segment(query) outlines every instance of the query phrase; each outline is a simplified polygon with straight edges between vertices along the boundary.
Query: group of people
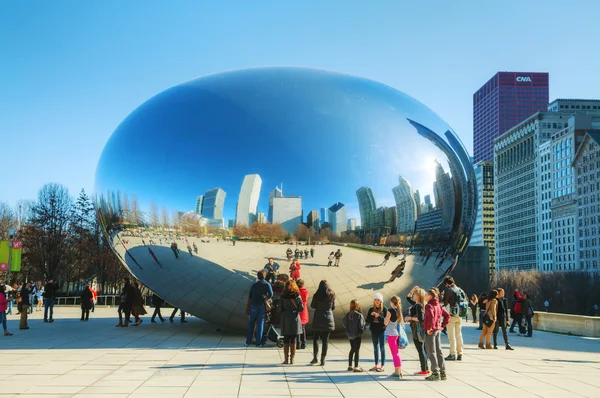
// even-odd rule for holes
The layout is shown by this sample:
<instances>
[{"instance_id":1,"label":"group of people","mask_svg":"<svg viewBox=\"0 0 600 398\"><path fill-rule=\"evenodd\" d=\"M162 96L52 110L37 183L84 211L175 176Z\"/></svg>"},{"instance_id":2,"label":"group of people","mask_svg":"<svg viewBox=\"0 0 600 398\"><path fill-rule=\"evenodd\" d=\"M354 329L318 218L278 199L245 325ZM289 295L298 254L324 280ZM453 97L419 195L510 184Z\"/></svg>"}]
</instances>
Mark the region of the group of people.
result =
<instances>
[{"instance_id":1,"label":"group of people","mask_svg":"<svg viewBox=\"0 0 600 398\"><path fill-rule=\"evenodd\" d=\"M420 360L420 370L416 375L424 376L428 381L446 380L445 360L462 360L462 335L460 330L462 310L464 292L456 286L451 276L444 280L446 288L445 300L440 302L440 291L436 287L426 290L416 286L409 292L407 299L410 307L404 317L401 301L396 295L389 298L389 306L385 306L383 296L379 293L375 294L373 304L364 316L359 300L351 300L348 313L344 316L342 323L350 344L350 351L348 355L348 371L357 372L365 371L359 366L359 355L363 334L368 328L371 334L375 364L369 371L384 372L386 356L386 344L391 354L394 367L391 377L402 378L402 360L399 352L407 345L404 329L405 321L410 324L414 344ZM278 311L280 315L281 334L283 338L284 365L294 364L297 350L305 348L306 336L306 326L309 322L308 305L308 293L302 280L287 279L280 298L274 306L272 300L274 294L273 287L267 279L268 269L258 271L256 282L250 287L247 309L249 320L245 346L264 346L264 321L269 311ZM312 319L313 343L313 357L310 364L325 366L330 335L336 328L334 315L336 295L326 280L322 280L309 303L314 312ZM446 358L442 355L440 333L447 327L451 341L451 354Z\"/></svg>"},{"instance_id":2,"label":"group of people","mask_svg":"<svg viewBox=\"0 0 600 398\"><path fill-rule=\"evenodd\" d=\"M53 317L53 313L56 295L58 291L58 285L51 279L44 284L27 282L15 284L12 286L7 282L0 285L1 289L0 298L0 311L2 314L0 320L3 324L4 331L6 336L12 335L6 330L6 319L7 315L11 315L13 310L13 304L16 303L17 307L17 315L20 315L19 330L29 330L28 315L35 311L41 311L44 306L44 322L49 323L54 322Z\"/></svg>"}]
</instances>

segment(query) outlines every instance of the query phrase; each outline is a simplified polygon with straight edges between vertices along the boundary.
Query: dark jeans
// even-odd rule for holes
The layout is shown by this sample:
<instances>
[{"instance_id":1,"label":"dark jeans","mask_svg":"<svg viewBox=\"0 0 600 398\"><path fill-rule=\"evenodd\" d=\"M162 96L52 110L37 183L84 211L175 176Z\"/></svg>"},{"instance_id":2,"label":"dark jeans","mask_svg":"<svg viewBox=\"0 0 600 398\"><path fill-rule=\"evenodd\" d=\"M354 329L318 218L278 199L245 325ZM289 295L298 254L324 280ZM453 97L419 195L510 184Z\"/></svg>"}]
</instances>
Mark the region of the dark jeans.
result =
<instances>
[{"instance_id":1,"label":"dark jeans","mask_svg":"<svg viewBox=\"0 0 600 398\"><path fill-rule=\"evenodd\" d=\"M418 339L414 338L413 341L416 349L418 353L420 363L421 371L427 371L428 369L428 365L427 358L425 350L425 346L424 342L420 342Z\"/></svg>"},{"instance_id":2,"label":"dark jeans","mask_svg":"<svg viewBox=\"0 0 600 398\"><path fill-rule=\"evenodd\" d=\"M350 350L348 361L349 367L353 366L352 365L352 361L354 360L354 367L358 367L359 357L359 353L361 345L361 337L357 337L354 339L349 340L351 349Z\"/></svg>"},{"instance_id":3,"label":"dark jeans","mask_svg":"<svg viewBox=\"0 0 600 398\"><path fill-rule=\"evenodd\" d=\"M319 352L319 339L322 343L322 348L321 359L325 358L327 354L329 341L330 331L324 332L319 332L317 331L313 333L313 351L314 359L317 359Z\"/></svg>"},{"instance_id":4,"label":"dark jeans","mask_svg":"<svg viewBox=\"0 0 600 398\"><path fill-rule=\"evenodd\" d=\"M532 318L529 316L525 316L525 318L527 325L527 335L528 337L532 337L533 330L532 325Z\"/></svg>"},{"instance_id":5,"label":"dark jeans","mask_svg":"<svg viewBox=\"0 0 600 398\"><path fill-rule=\"evenodd\" d=\"M250 316L248 326L246 344L248 345L252 344L252 340L253 332L255 332L255 342L256 346L260 346L262 342L262 338L264 327L264 318L266 314L265 306L263 304L256 306L252 305L250 309Z\"/></svg>"},{"instance_id":6,"label":"dark jeans","mask_svg":"<svg viewBox=\"0 0 600 398\"><path fill-rule=\"evenodd\" d=\"M434 330L431 335L427 334L425 339L426 351L429 359L431 363L431 370L433 374L437 374L439 372L445 372L445 363L444 358L441 347L440 330Z\"/></svg>"},{"instance_id":7,"label":"dark jeans","mask_svg":"<svg viewBox=\"0 0 600 398\"><path fill-rule=\"evenodd\" d=\"M163 318L161 312L161 306L155 306L155 309L153 314L151 320L154 320L157 315L162 322Z\"/></svg>"},{"instance_id":8,"label":"dark jeans","mask_svg":"<svg viewBox=\"0 0 600 398\"><path fill-rule=\"evenodd\" d=\"M174 309L171 314L170 319L172 321L176 314L179 309L180 308L174 308ZM182 322L185 321L185 311L183 310L180 311L181 320Z\"/></svg>"},{"instance_id":9,"label":"dark jeans","mask_svg":"<svg viewBox=\"0 0 600 398\"><path fill-rule=\"evenodd\" d=\"M53 317L53 311L55 300L54 298L48 298L44 299L44 307L45 305L44 314L44 318L45 320L52 319ZM49 318L48 315L48 310L49 312Z\"/></svg>"},{"instance_id":10,"label":"dark jeans","mask_svg":"<svg viewBox=\"0 0 600 398\"><path fill-rule=\"evenodd\" d=\"M275 273L268 273L265 278L266 281L272 284L274 284L276 280L276 278Z\"/></svg>"},{"instance_id":11,"label":"dark jeans","mask_svg":"<svg viewBox=\"0 0 600 398\"><path fill-rule=\"evenodd\" d=\"M82 309L81 321L82 320L89 320L89 317L90 309Z\"/></svg>"},{"instance_id":12,"label":"dark jeans","mask_svg":"<svg viewBox=\"0 0 600 398\"><path fill-rule=\"evenodd\" d=\"M118 308L119 322L119 324L128 325L130 316L131 316L131 307L123 303L121 303Z\"/></svg>"},{"instance_id":13,"label":"dark jeans","mask_svg":"<svg viewBox=\"0 0 600 398\"><path fill-rule=\"evenodd\" d=\"M474 323L475 322L477 322L477 311L476 307L472 307L471 310Z\"/></svg>"},{"instance_id":14,"label":"dark jeans","mask_svg":"<svg viewBox=\"0 0 600 398\"><path fill-rule=\"evenodd\" d=\"M3 329L6 334L7 330L7 316L6 311L2 311L1 313L0 311L0 322L2 325Z\"/></svg>"},{"instance_id":15,"label":"dark jeans","mask_svg":"<svg viewBox=\"0 0 600 398\"><path fill-rule=\"evenodd\" d=\"M499 318L497 319L493 333L493 343L494 347L497 346L497 338L500 328L502 329L503 338L505 343L505 345L509 345L509 342L507 330L506 320Z\"/></svg>"},{"instance_id":16,"label":"dark jeans","mask_svg":"<svg viewBox=\"0 0 600 398\"><path fill-rule=\"evenodd\" d=\"M515 314L515 316L512 321L510 328L510 332L513 333L514 331L514 327L516 326L519 328L522 318L522 315L518 314Z\"/></svg>"},{"instance_id":17,"label":"dark jeans","mask_svg":"<svg viewBox=\"0 0 600 398\"><path fill-rule=\"evenodd\" d=\"M385 364L385 351L386 353L385 344L385 337L383 331L379 332L372 332L371 333L374 352L375 365L378 365L379 361L379 355L381 352L381 366L383 367Z\"/></svg>"}]
</instances>

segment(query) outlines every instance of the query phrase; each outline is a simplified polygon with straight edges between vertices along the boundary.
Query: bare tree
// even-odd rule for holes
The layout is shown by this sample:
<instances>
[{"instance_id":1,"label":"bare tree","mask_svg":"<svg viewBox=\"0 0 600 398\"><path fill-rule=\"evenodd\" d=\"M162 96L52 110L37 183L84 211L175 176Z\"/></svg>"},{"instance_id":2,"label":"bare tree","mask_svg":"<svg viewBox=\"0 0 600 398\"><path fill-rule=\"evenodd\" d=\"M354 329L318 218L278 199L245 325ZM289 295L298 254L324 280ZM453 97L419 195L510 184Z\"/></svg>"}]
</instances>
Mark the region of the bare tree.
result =
<instances>
[{"instance_id":1,"label":"bare tree","mask_svg":"<svg viewBox=\"0 0 600 398\"><path fill-rule=\"evenodd\" d=\"M1 201L0 206L0 240L7 240L9 237L9 229L16 229L17 223L17 217L15 213L11 207L7 204Z\"/></svg>"},{"instance_id":2,"label":"bare tree","mask_svg":"<svg viewBox=\"0 0 600 398\"><path fill-rule=\"evenodd\" d=\"M170 227L169 219L168 210L166 207L162 207L161 210L161 223L163 228L165 229L169 229Z\"/></svg>"},{"instance_id":3,"label":"bare tree","mask_svg":"<svg viewBox=\"0 0 600 398\"><path fill-rule=\"evenodd\" d=\"M158 207L157 205L154 201L150 203L149 218L150 225L155 229L158 229L159 225L159 220Z\"/></svg>"}]
</instances>

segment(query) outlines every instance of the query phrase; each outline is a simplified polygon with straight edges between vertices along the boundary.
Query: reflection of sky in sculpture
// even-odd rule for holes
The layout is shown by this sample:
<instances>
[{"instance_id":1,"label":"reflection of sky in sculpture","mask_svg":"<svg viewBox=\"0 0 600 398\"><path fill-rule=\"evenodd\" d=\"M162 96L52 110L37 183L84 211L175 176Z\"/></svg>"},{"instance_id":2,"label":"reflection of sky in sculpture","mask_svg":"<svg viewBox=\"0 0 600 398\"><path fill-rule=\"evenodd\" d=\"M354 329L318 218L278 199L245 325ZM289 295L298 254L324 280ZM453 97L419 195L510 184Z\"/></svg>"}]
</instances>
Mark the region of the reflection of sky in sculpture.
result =
<instances>
[{"instance_id":1,"label":"reflection of sky in sculpture","mask_svg":"<svg viewBox=\"0 0 600 398\"><path fill-rule=\"evenodd\" d=\"M418 135L407 119L415 120L437 134L441 140L450 129L439 117L414 99L385 85L369 80L322 71L292 68L262 68L219 74L188 82L162 92L139 107L119 126L109 141L101 158L96 183L96 192L119 191L138 196L142 210L146 211L151 200L161 207L185 212L194 208L196 197L211 188L220 187L226 191L224 219L234 218L236 203L245 174L259 174L263 180L258 211L268 214L268 194L281 183L284 195L297 195L302 197L305 220L310 210L328 207L339 201L346 204L349 217L360 219L355 190L362 186L372 187L378 206L395 206L391 189L398 184L398 175L403 175L422 196L432 194L435 158L450 172L447 156ZM460 160L468 156L459 154Z\"/></svg>"}]
</instances>

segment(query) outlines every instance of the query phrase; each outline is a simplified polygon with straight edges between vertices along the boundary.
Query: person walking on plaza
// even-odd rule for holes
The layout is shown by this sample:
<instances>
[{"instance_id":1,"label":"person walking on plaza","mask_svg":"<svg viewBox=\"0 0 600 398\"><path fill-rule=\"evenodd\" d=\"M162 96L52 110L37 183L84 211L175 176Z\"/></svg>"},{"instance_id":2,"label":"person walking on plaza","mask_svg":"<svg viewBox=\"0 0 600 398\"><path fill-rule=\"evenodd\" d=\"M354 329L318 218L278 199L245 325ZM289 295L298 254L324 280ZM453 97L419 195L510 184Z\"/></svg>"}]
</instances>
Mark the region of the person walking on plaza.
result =
<instances>
[{"instance_id":1,"label":"person walking on plaza","mask_svg":"<svg viewBox=\"0 0 600 398\"><path fill-rule=\"evenodd\" d=\"M48 322L50 323L54 322L53 317L53 311L55 303L55 300L58 289L57 283L54 283L53 279L49 279L44 288L44 322Z\"/></svg>"},{"instance_id":2,"label":"person walking on plaza","mask_svg":"<svg viewBox=\"0 0 600 398\"><path fill-rule=\"evenodd\" d=\"M497 314L497 320L494 328L493 335L493 348L497 350L497 337L500 329L502 329L502 332L506 350L513 350L509 343L507 329L509 325L508 308L508 302L505 296L505 292L503 288L497 288L497 295L496 300L498 301Z\"/></svg>"},{"instance_id":3,"label":"person walking on plaza","mask_svg":"<svg viewBox=\"0 0 600 398\"><path fill-rule=\"evenodd\" d=\"M367 315L366 322L369 326L371 334L374 353L375 366L368 371L384 372L385 360L385 328L384 321L387 315L388 309L383 304L383 295L377 292L374 297L373 307L369 308ZM379 365L379 355L381 355L381 365Z\"/></svg>"},{"instance_id":4,"label":"person walking on plaza","mask_svg":"<svg viewBox=\"0 0 600 398\"><path fill-rule=\"evenodd\" d=\"M399 324L402 323L402 310L400 301L397 296L392 296L390 299L390 307L384 320L384 325L386 326L385 333L387 337L387 342L391 352L395 370L391 377L402 378L402 368L401 370L402 363L399 351L398 343L399 337Z\"/></svg>"},{"instance_id":5,"label":"person walking on plaza","mask_svg":"<svg viewBox=\"0 0 600 398\"><path fill-rule=\"evenodd\" d=\"M7 315L6 311L8 307L8 300L6 292L6 285L2 284L0 287L0 322L2 325L4 333L4 336L12 336L12 333L8 332L7 327Z\"/></svg>"},{"instance_id":6,"label":"person walking on plaza","mask_svg":"<svg viewBox=\"0 0 600 398\"><path fill-rule=\"evenodd\" d=\"M491 343L491 339L492 335L497 319L497 314L498 302L496 298L498 293L496 290L492 290L488 296L488 301L486 305L486 311L484 315L484 326L482 331L480 335L478 348L482 349L493 349ZM484 347L484 338L487 344Z\"/></svg>"},{"instance_id":7,"label":"person walking on plaza","mask_svg":"<svg viewBox=\"0 0 600 398\"><path fill-rule=\"evenodd\" d=\"M479 327L475 330L483 330L483 317L486 311L487 297L487 293L483 292L479 295L478 300L479 316L478 320L479 324Z\"/></svg>"},{"instance_id":8,"label":"person walking on plaza","mask_svg":"<svg viewBox=\"0 0 600 398\"><path fill-rule=\"evenodd\" d=\"M144 299L138 282L135 282L132 284L133 288L133 299L131 303L131 311L134 316L135 320L134 326L139 326L143 321L141 318L142 315L146 315L147 313L144 306Z\"/></svg>"},{"instance_id":9,"label":"person walking on plaza","mask_svg":"<svg viewBox=\"0 0 600 398\"><path fill-rule=\"evenodd\" d=\"M300 317L301 321L302 329L298 336L297 343L297 349L306 349L306 325L309 321L308 306L308 298L309 294L308 290L304 286L304 280L298 278L297 285L299 289L299 293L302 300L303 305L303 309L300 313Z\"/></svg>"},{"instance_id":10,"label":"person walking on plaza","mask_svg":"<svg viewBox=\"0 0 600 398\"><path fill-rule=\"evenodd\" d=\"M265 265L263 269L266 275L265 280L270 283L273 284L275 283L280 268L279 264L275 262L274 257L273 259L272 257L268 259L268 263Z\"/></svg>"},{"instance_id":11,"label":"person walking on plaza","mask_svg":"<svg viewBox=\"0 0 600 398\"><path fill-rule=\"evenodd\" d=\"M85 285L83 290L80 296L81 300L81 317L80 321L89 321L89 314L93 304L93 295L89 287L89 285Z\"/></svg>"},{"instance_id":12,"label":"person walking on plaza","mask_svg":"<svg viewBox=\"0 0 600 398\"><path fill-rule=\"evenodd\" d=\"M339 267L340 261L343 254L342 255L341 249L338 249L335 254L334 257L335 257L334 264L335 267Z\"/></svg>"},{"instance_id":13,"label":"person walking on plaza","mask_svg":"<svg viewBox=\"0 0 600 398\"><path fill-rule=\"evenodd\" d=\"M264 271L260 270L257 274L257 280L250 289L248 297L247 313L249 316L249 320L247 332L247 336L245 346L249 347L252 343L253 332L255 331L255 343L257 347L261 346L264 326L264 320L266 313L266 309L265 300L273 298L273 290L271 284L265 281Z\"/></svg>"},{"instance_id":14,"label":"person walking on plaza","mask_svg":"<svg viewBox=\"0 0 600 398\"><path fill-rule=\"evenodd\" d=\"M379 265L382 266L386 265L386 263L387 263L391 256L391 251L388 251L384 256L384 261Z\"/></svg>"},{"instance_id":15,"label":"person walking on plaza","mask_svg":"<svg viewBox=\"0 0 600 398\"><path fill-rule=\"evenodd\" d=\"M523 337L532 337L533 330L532 325L532 320L534 313L531 301L529 296L525 291L523 294L524 301L522 307L522 316L526 323L527 329L527 334Z\"/></svg>"},{"instance_id":16,"label":"person walking on plaza","mask_svg":"<svg viewBox=\"0 0 600 398\"><path fill-rule=\"evenodd\" d=\"M37 296L37 290L38 290L36 285L34 281L31 286L30 293L29 310L29 314L33 314L35 305L35 301Z\"/></svg>"},{"instance_id":17,"label":"person walking on plaza","mask_svg":"<svg viewBox=\"0 0 600 398\"><path fill-rule=\"evenodd\" d=\"M425 332L423 326L424 322L425 290L417 286L416 286L408 293L407 300L411 305L409 312L409 316L404 319L410 323L413 339L413 341L419 357L421 371L414 374L420 376L425 376L429 375L429 371L426 353L425 352Z\"/></svg>"},{"instance_id":18,"label":"person walking on plaza","mask_svg":"<svg viewBox=\"0 0 600 398\"><path fill-rule=\"evenodd\" d=\"M296 342L297 336L301 333L302 327L300 313L305 309L300 294L299 289L295 281L292 279L287 281L283 292L281 296L281 332L284 341L284 365L290 364L294 364L296 352Z\"/></svg>"},{"instance_id":19,"label":"person walking on plaza","mask_svg":"<svg viewBox=\"0 0 600 398\"><path fill-rule=\"evenodd\" d=\"M300 274L301 266L297 259L293 260L289 268L290 274L290 278L296 280L301 278Z\"/></svg>"},{"instance_id":20,"label":"person walking on plaza","mask_svg":"<svg viewBox=\"0 0 600 398\"><path fill-rule=\"evenodd\" d=\"M21 308L19 309L20 315L20 324L19 326L20 330L25 330L29 329L28 322L28 314L30 299L30 293L31 285L28 281L28 283L24 284L22 288L20 293L21 299L20 304Z\"/></svg>"},{"instance_id":21,"label":"person walking on plaza","mask_svg":"<svg viewBox=\"0 0 600 398\"><path fill-rule=\"evenodd\" d=\"M185 318L185 310L173 306L173 310L169 318L170 323L174 323L174 319L177 314L178 310L180 313L180 323L188 323Z\"/></svg>"},{"instance_id":22,"label":"person walking on plaza","mask_svg":"<svg viewBox=\"0 0 600 398\"><path fill-rule=\"evenodd\" d=\"M311 307L315 310L313 316L313 359L310 363L314 365L318 363L319 351L319 340L322 344L320 360L320 365L324 367L328 350L329 340L330 335L335 329L335 324L333 312L335 308L335 293L329 286L326 280L322 280L317 290L313 296L311 303Z\"/></svg>"},{"instance_id":23,"label":"person walking on plaza","mask_svg":"<svg viewBox=\"0 0 600 398\"><path fill-rule=\"evenodd\" d=\"M477 315L478 299L476 295L474 294L473 293L469 302L469 306L471 310L473 321L473 323L477 323Z\"/></svg>"},{"instance_id":24,"label":"person walking on plaza","mask_svg":"<svg viewBox=\"0 0 600 398\"><path fill-rule=\"evenodd\" d=\"M450 353L446 360L454 360L461 361L463 352L462 319L460 315L461 305L467 306L465 293L455 283L453 277L447 276L444 280L444 284L446 287L446 292L444 293L443 304L444 307L449 306L451 318L448 324L448 332L447 332L450 345ZM465 301L464 304L460 301Z\"/></svg>"},{"instance_id":25,"label":"person walking on plaza","mask_svg":"<svg viewBox=\"0 0 600 398\"><path fill-rule=\"evenodd\" d=\"M118 309L119 321L116 327L128 327L129 323L129 319L131 314L131 302L133 298L133 289L127 277L122 280L123 285L120 296L120 303Z\"/></svg>"},{"instance_id":26,"label":"person walking on plaza","mask_svg":"<svg viewBox=\"0 0 600 398\"><path fill-rule=\"evenodd\" d=\"M166 320L162 317L161 310L161 309L165 302L162 298L155 293L154 293L152 297L152 305L153 305L155 309L153 314L151 318L151 323L156 323L155 319L157 315L159 317L160 321L164 323Z\"/></svg>"},{"instance_id":27,"label":"person walking on plaza","mask_svg":"<svg viewBox=\"0 0 600 398\"><path fill-rule=\"evenodd\" d=\"M351 300L349 307L350 309L343 319L343 324L345 331L350 343L350 350L348 360L348 371L359 372L363 372L363 369L358 366L362 335L365 329L365 319L361 311L359 300ZM351 365L354 360L354 367Z\"/></svg>"},{"instance_id":28,"label":"person walking on plaza","mask_svg":"<svg viewBox=\"0 0 600 398\"><path fill-rule=\"evenodd\" d=\"M178 259L179 251L177 245L177 244L174 240L170 247L174 254L176 259Z\"/></svg>"},{"instance_id":29,"label":"person walking on plaza","mask_svg":"<svg viewBox=\"0 0 600 398\"><path fill-rule=\"evenodd\" d=\"M435 288L428 290L425 299L426 303L425 308L423 328L426 330L425 343L425 349L431 365L431 374L425 380L430 381L447 380L444 357L442 352L441 345L440 332L448 325L450 318L450 314L439 304L439 290Z\"/></svg>"},{"instance_id":30,"label":"person walking on plaza","mask_svg":"<svg viewBox=\"0 0 600 398\"><path fill-rule=\"evenodd\" d=\"M524 297L519 291L515 289L513 293L513 298L514 300L511 313L512 321L509 331L511 333L515 333L514 328L516 325L520 329L521 322L523 318L522 313Z\"/></svg>"},{"instance_id":31,"label":"person walking on plaza","mask_svg":"<svg viewBox=\"0 0 600 398\"><path fill-rule=\"evenodd\" d=\"M92 294L92 306L91 311L92 313L95 311L95 307L97 303L97 300L98 294L97 290L90 286L90 291Z\"/></svg>"},{"instance_id":32,"label":"person walking on plaza","mask_svg":"<svg viewBox=\"0 0 600 398\"><path fill-rule=\"evenodd\" d=\"M44 297L43 299L44 293L44 288L42 285L37 291L36 293L37 297L36 311L38 312L43 311Z\"/></svg>"},{"instance_id":33,"label":"person walking on plaza","mask_svg":"<svg viewBox=\"0 0 600 398\"><path fill-rule=\"evenodd\" d=\"M332 251L328 257L328 265L326 266L331 267L335 258L335 253L333 252Z\"/></svg>"},{"instance_id":34,"label":"person walking on plaza","mask_svg":"<svg viewBox=\"0 0 600 398\"><path fill-rule=\"evenodd\" d=\"M311 259L312 258L314 258L315 251L315 247L313 245L310 250Z\"/></svg>"}]
</instances>

